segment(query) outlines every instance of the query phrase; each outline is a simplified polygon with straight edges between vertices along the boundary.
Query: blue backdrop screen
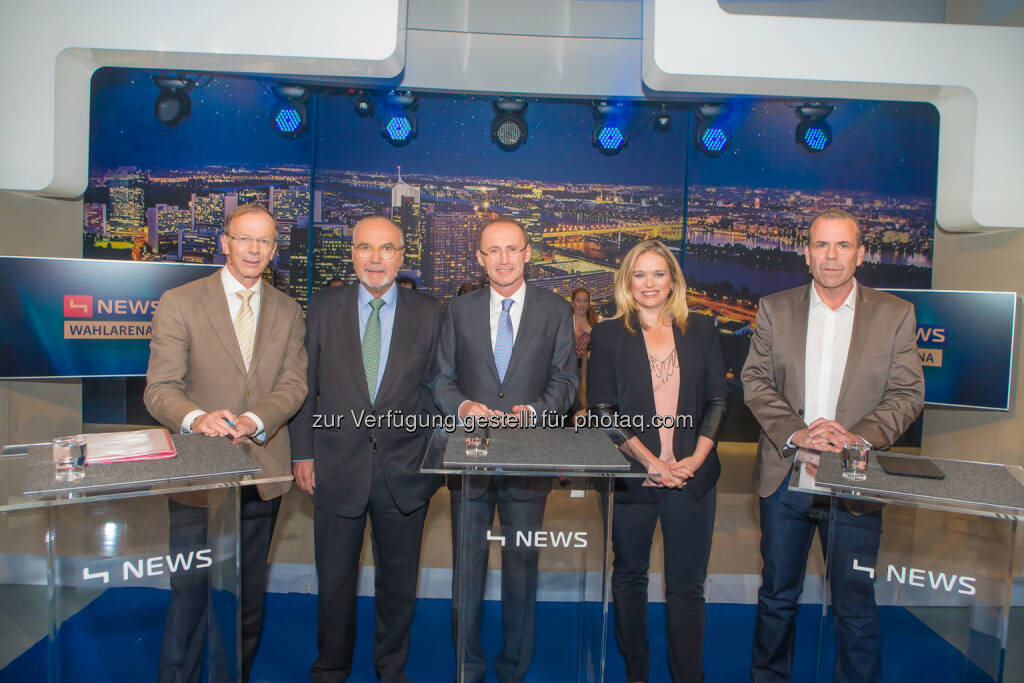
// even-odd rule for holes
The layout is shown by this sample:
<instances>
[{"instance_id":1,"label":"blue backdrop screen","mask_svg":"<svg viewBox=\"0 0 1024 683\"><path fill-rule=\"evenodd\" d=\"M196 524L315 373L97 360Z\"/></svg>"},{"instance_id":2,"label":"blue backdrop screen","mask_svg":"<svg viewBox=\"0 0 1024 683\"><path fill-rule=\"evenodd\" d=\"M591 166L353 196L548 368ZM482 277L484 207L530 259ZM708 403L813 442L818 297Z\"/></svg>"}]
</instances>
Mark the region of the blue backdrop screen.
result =
<instances>
[{"instance_id":1,"label":"blue backdrop screen","mask_svg":"<svg viewBox=\"0 0 1024 683\"><path fill-rule=\"evenodd\" d=\"M162 292L214 272L218 267L209 265L79 259L0 257L0 315L5 322L0 328L0 378L116 376L144 375L148 364L152 317Z\"/></svg>"},{"instance_id":2,"label":"blue backdrop screen","mask_svg":"<svg viewBox=\"0 0 1024 683\"><path fill-rule=\"evenodd\" d=\"M888 291L914 304L917 324L917 344L924 368L926 384L926 402L930 404L1005 410L1009 409L1015 324L1016 292L980 292L937 290L910 290L892 289Z\"/></svg>"}]
</instances>

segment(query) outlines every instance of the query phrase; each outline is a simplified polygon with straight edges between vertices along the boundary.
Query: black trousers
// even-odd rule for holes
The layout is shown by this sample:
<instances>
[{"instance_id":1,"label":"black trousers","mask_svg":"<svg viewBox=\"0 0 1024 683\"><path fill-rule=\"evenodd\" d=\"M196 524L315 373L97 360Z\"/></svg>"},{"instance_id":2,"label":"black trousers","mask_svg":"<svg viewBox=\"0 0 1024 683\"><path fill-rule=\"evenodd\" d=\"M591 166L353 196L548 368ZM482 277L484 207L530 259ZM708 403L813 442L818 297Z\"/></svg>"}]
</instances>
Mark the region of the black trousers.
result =
<instances>
[{"instance_id":1,"label":"black trousers","mask_svg":"<svg viewBox=\"0 0 1024 683\"><path fill-rule=\"evenodd\" d=\"M207 637L210 641L210 681L230 681L221 635L211 608L210 567L170 576L171 596L161 649L159 672L159 683L192 683L200 680ZM242 486L240 490L240 575L242 681L247 683L261 635L269 550L280 505L280 497L265 501L260 498L256 486ZM184 504L168 499L170 519L169 554L188 553L207 546L208 508Z\"/></svg>"},{"instance_id":2,"label":"black trousers","mask_svg":"<svg viewBox=\"0 0 1024 683\"><path fill-rule=\"evenodd\" d=\"M649 488L636 493L632 499L615 503L612 532L614 557L612 579L616 639L625 661L627 681L647 681L649 674L649 646L647 635L648 576L651 546L656 523L660 520L663 535L666 595L666 630L670 671L676 683L704 681L702 664L705 617L704 586L710 554L716 507L716 489L712 488L699 502L689 489L675 490Z\"/></svg>"},{"instance_id":3,"label":"black trousers","mask_svg":"<svg viewBox=\"0 0 1024 683\"><path fill-rule=\"evenodd\" d=\"M481 643L483 597L489 549L488 532L493 524L496 509L499 516L502 536L506 539L502 548L501 591L503 648L495 663L495 672L500 683L521 683L532 662L535 637L535 622L539 551L531 547L515 547L516 531L541 529L547 495L523 501L511 499L506 483L514 478L492 477L488 488L479 498L464 497L464 487L455 487L451 493L451 514L454 556L452 615L453 640L458 653L460 636L465 639L464 680L468 683L480 683L486 678L487 664ZM463 508L466 515L466 527L462 527Z\"/></svg>"},{"instance_id":4,"label":"black trousers","mask_svg":"<svg viewBox=\"0 0 1024 683\"><path fill-rule=\"evenodd\" d=\"M375 572L375 607L376 623L373 650L373 659L377 674L384 683L406 683L405 669L409 648L411 624L414 614L422 534L428 503L407 514L398 508L389 490L378 455L375 451L373 458L371 489L367 507L359 517L347 518L314 509L314 536L318 589L317 634L318 656L311 669L311 678L314 683L342 683L351 674L356 632L356 599L359 565L367 514L370 518Z\"/></svg>"}]
</instances>

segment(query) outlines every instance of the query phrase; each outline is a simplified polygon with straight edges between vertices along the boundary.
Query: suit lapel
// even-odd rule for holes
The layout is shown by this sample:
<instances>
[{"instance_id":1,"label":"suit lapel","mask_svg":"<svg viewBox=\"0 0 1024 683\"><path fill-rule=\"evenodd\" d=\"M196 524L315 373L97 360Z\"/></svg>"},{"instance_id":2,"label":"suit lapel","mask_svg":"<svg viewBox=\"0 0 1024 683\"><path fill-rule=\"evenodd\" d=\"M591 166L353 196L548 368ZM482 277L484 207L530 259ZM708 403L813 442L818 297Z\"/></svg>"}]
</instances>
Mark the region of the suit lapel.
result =
<instances>
[{"instance_id":1,"label":"suit lapel","mask_svg":"<svg viewBox=\"0 0 1024 683\"><path fill-rule=\"evenodd\" d=\"M793 365L794 387L797 398L796 405L803 410L806 398L804 393L805 381L806 344L809 320L810 290L813 283L799 291L793 302L792 319L792 328L794 336L794 343L790 345L793 355Z\"/></svg>"},{"instance_id":2,"label":"suit lapel","mask_svg":"<svg viewBox=\"0 0 1024 683\"><path fill-rule=\"evenodd\" d=\"M367 404L370 402L365 372L362 361L361 339L360 337L357 294L359 285L351 285L348 289L339 299L339 304L342 310L340 318L341 332L338 342L341 346L342 352L339 357L343 359L350 358L350 362L343 362L351 374L352 381Z\"/></svg>"},{"instance_id":3,"label":"suit lapel","mask_svg":"<svg viewBox=\"0 0 1024 683\"><path fill-rule=\"evenodd\" d=\"M254 372L262 355L263 350L269 342L270 336L275 328L280 308L278 300L269 290L271 286L264 282L260 284L260 310L258 318L252 358L249 370L250 375Z\"/></svg>"},{"instance_id":4,"label":"suit lapel","mask_svg":"<svg viewBox=\"0 0 1024 683\"><path fill-rule=\"evenodd\" d=\"M867 293L867 289L858 283L855 309L849 349L843 377L837 401L836 411L837 415L849 386L852 382L852 374L857 371L858 363L854 360L861 356L868 339L868 334L872 317L872 303Z\"/></svg>"},{"instance_id":5,"label":"suit lapel","mask_svg":"<svg viewBox=\"0 0 1024 683\"><path fill-rule=\"evenodd\" d=\"M407 343L411 345L416 337L418 320L413 320L413 308L411 304L403 295L403 289L396 284L392 285L398 287L394 322L389 350L386 362L384 374L377 392L378 402L393 383L398 372L397 365L406 357ZM403 346L402 351L398 350L399 345Z\"/></svg>"},{"instance_id":6,"label":"suit lapel","mask_svg":"<svg viewBox=\"0 0 1024 683\"><path fill-rule=\"evenodd\" d=\"M211 327L240 372L245 375L246 371L228 306L221 278L220 270L206 280L205 294L201 303L208 317Z\"/></svg>"},{"instance_id":7,"label":"suit lapel","mask_svg":"<svg viewBox=\"0 0 1024 683\"><path fill-rule=\"evenodd\" d=\"M505 377L510 377L513 373L516 366L525 352L521 349L526 345L520 341L530 337L525 335L533 335L538 324L540 313L536 311L536 306L530 306L532 295L530 287L524 284L525 289L523 303L523 309L518 329L516 333L509 363ZM494 365L493 353L492 349L492 365Z\"/></svg>"},{"instance_id":8,"label":"suit lapel","mask_svg":"<svg viewBox=\"0 0 1024 683\"><path fill-rule=\"evenodd\" d=\"M500 385L501 381L498 376L491 339L490 322L490 303L491 289L489 285L464 296L473 296L477 292L481 292L471 301L470 320L479 321L483 332L478 338L483 346L482 354L496 384ZM506 377L510 376L507 369ZM511 369L511 360L509 367Z\"/></svg>"}]
</instances>

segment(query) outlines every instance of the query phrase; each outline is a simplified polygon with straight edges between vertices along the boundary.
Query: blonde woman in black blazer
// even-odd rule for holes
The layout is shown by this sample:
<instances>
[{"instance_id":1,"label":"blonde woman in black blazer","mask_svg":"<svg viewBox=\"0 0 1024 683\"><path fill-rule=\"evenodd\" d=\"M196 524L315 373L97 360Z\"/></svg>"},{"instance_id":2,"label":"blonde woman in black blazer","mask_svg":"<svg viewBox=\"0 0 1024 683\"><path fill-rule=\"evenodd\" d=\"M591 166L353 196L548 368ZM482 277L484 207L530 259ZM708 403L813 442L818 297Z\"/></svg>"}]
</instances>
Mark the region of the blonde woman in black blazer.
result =
<instances>
[{"instance_id":1,"label":"blonde woman in black blazer","mask_svg":"<svg viewBox=\"0 0 1024 683\"><path fill-rule=\"evenodd\" d=\"M615 281L616 316L593 327L588 377L590 410L601 414L618 413L633 420L642 415L644 427L641 431L613 430L612 438L633 461L633 471L650 473L651 477L619 480L616 487L616 504L612 531L614 556L612 581L616 638L626 663L627 681L646 681L649 674L649 648L646 633L648 575L651 545L656 522L661 521L665 555L667 635L670 669L675 682L704 680L702 661L705 612L703 588L707 572L715 514L715 488L721 467L714 447L725 410L726 387L724 365L717 334L707 316L690 315L686 304L686 286L679 264L663 242L652 239L638 244L626 255Z\"/></svg>"}]
</instances>

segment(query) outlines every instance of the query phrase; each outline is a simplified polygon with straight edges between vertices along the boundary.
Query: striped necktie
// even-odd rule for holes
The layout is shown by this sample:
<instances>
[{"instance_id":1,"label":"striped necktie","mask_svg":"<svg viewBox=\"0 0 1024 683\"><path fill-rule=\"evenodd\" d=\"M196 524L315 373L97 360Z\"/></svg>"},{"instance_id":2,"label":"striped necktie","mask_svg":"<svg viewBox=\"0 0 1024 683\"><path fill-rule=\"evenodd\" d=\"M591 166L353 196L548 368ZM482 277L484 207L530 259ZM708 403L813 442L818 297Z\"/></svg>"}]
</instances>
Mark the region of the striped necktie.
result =
<instances>
[{"instance_id":1,"label":"striped necktie","mask_svg":"<svg viewBox=\"0 0 1024 683\"><path fill-rule=\"evenodd\" d=\"M252 290L243 290L235 292L242 302L234 320L234 326L242 357L247 371L248 371L252 360L256 323L255 316L251 307L251 300L256 292Z\"/></svg>"},{"instance_id":2,"label":"striped necktie","mask_svg":"<svg viewBox=\"0 0 1024 683\"><path fill-rule=\"evenodd\" d=\"M503 382L510 361L513 344L513 329L510 314L510 309L515 299L507 298L502 300L502 310L499 317L494 352L495 363L499 378Z\"/></svg>"},{"instance_id":3,"label":"striped necktie","mask_svg":"<svg viewBox=\"0 0 1024 683\"><path fill-rule=\"evenodd\" d=\"M366 377L368 392L371 404L375 402L378 387L377 384L382 341L381 325L379 312L384 303L382 298L374 298L369 303L372 310L366 325L362 342L362 353L364 369Z\"/></svg>"}]
</instances>

